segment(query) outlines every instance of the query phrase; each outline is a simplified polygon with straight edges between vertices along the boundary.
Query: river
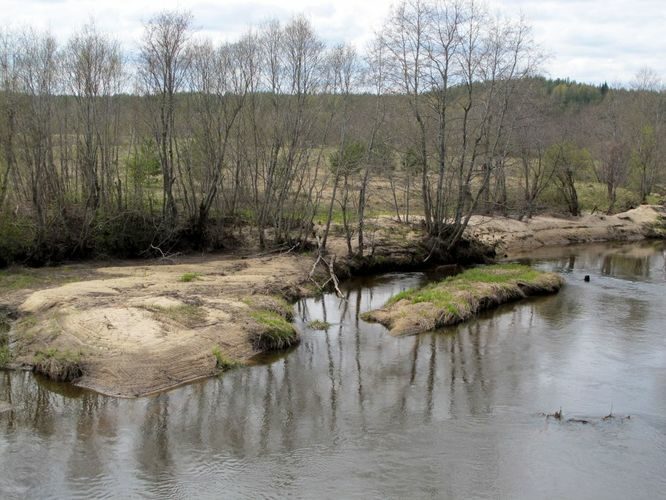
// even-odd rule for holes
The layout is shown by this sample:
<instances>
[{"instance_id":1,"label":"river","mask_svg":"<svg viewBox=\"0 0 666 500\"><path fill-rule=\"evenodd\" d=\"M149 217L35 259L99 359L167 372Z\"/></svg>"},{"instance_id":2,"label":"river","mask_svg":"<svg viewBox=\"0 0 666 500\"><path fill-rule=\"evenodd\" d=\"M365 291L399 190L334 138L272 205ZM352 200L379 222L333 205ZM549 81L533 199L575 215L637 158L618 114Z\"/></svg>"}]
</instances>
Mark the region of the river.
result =
<instances>
[{"instance_id":1,"label":"river","mask_svg":"<svg viewBox=\"0 0 666 500\"><path fill-rule=\"evenodd\" d=\"M666 268L663 243L555 248L529 256L534 266L563 273L567 283L558 295L507 305L463 325L430 334L392 338L383 327L362 322L359 313L381 305L393 294L433 278L425 273L391 274L344 283L345 301L332 294L296 304L297 327L303 331L303 342L289 353L257 360L256 365L151 397L134 400L115 399L38 378L29 373L0 372L0 497L5 498L41 497L256 498L284 497L333 498L659 498L666 492ZM332 324L327 331L313 331L306 325L315 318ZM562 408L563 420L544 416Z\"/></svg>"}]
</instances>

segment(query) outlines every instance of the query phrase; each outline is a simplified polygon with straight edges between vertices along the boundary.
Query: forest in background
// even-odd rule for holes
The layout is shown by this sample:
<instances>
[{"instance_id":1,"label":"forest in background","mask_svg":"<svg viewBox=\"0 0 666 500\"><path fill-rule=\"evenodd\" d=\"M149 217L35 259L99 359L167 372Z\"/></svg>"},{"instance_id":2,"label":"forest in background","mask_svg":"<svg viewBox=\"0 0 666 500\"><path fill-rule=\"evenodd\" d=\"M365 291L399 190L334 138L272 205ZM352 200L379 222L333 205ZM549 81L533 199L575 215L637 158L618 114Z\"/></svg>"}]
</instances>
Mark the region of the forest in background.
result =
<instances>
[{"instance_id":1,"label":"forest in background","mask_svg":"<svg viewBox=\"0 0 666 500\"><path fill-rule=\"evenodd\" d=\"M272 20L231 43L216 43L196 35L189 12L161 12L146 23L140 45L129 51L90 24L60 45L48 32L0 30L0 265L15 263L39 265L86 257L146 257L176 250L213 250L255 242L261 247L325 245L331 230L344 234L350 254L363 254L374 217L385 213L406 222L421 221L426 235L445 251L458 244L472 213L498 214L521 218L542 212L578 215L583 211L618 212L640 203L659 202L664 193L666 94L656 74L643 69L629 88L611 88L540 77L543 58L525 21L494 17L473 1L411 0L395 6L371 44L362 51L348 44L327 46L303 16L283 24Z\"/></svg>"}]
</instances>

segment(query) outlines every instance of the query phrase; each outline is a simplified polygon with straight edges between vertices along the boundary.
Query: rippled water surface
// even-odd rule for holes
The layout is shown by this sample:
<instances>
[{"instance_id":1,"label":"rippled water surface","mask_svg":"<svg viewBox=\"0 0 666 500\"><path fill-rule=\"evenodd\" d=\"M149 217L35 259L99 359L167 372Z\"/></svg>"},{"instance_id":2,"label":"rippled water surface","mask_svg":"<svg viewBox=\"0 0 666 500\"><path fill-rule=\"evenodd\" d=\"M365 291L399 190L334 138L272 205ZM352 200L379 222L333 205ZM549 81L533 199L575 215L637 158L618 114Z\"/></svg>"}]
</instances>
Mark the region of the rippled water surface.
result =
<instances>
[{"instance_id":1,"label":"rippled water surface","mask_svg":"<svg viewBox=\"0 0 666 500\"><path fill-rule=\"evenodd\" d=\"M537 267L560 271L568 281L560 294L502 307L462 326L419 336L393 338L381 327L360 321L358 313L383 304L392 294L428 280L424 273L394 274L345 284L346 301L330 295L297 303L298 327L304 331L302 344L289 353L214 379L148 398L121 401L35 378L31 374L0 372L0 497L108 497L251 498L287 496L305 497L598 498L659 498L666 493L666 272L663 244L563 248L530 256ZM306 324L316 318L333 324L327 332L309 330ZM544 418L561 407L565 418L586 419L588 424ZM612 411L616 418L601 420Z\"/></svg>"}]
</instances>

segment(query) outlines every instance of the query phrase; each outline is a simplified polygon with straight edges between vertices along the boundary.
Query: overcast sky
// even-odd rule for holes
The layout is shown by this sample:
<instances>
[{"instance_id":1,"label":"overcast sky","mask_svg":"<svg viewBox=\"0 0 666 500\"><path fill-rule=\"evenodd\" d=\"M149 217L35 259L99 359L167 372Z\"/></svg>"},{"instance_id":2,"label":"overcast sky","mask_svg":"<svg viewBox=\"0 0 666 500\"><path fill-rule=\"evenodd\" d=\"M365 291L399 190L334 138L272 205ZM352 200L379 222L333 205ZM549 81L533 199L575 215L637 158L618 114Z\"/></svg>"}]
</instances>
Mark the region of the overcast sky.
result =
<instances>
[{"instance_id":1,"label":"overcast sky","mask_svg":"<svg viewBox=\"0 0 666 500\"><path fill-rule=\"evenodd\" d=\"M92 18L102 30L115 36L130 50L141 36L142 25L156 10L171 8L187 9L192 12L199 31L217 38L234 38L250 26L259 24L265 19L275 17L286 20L298 13L305 13L322 37L331 42L351 41L361 48L381 23L391 5L390 1L364 0L120 0L0 0L0 26L20 28L26 25L50 29L59 39L64 39ZM565 77L592 83L611 82L629 82L641 67L651 67L666 80L666 0L487 0L492 11L508 15L524 14L534 28L535 39L550 56L544 66L545 73L552 77Z\"/></svg>"}]
</instances>

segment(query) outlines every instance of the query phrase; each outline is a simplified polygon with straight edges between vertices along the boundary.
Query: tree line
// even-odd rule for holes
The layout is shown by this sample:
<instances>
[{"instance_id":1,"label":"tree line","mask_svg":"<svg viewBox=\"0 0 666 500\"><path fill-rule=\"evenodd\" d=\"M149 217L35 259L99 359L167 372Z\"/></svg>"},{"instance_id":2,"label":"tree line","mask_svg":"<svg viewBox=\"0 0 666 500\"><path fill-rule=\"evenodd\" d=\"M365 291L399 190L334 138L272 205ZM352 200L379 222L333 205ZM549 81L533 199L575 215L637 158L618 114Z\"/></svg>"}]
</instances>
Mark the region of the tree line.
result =
<instances>
[{"instance_id":1,"label":"tree line","mask_svg":"<svg viewBox=\"0 0 666 500\"><path fill-rule=\"evenodd\" d=\"M369 216L381 210L407 222L419 220L435 245L446 251L459 242L472 214L482 212L531 216L535 211L560 207L577 216L581 211L577 190L585 180L606 186L609 212L616 208L618 190L631 189L644 203L662 180L666 104L655 75L647 70L638 75L633 91L538 78L543 58L525 21L494 16L471 0L407 0L394 7L371 43L361 50L349 44L327 45L302 15L284 23L273 20L231 42L215 43L196 34L189 12L161 11L145 24L142 37L131 58L118 42L89 23L60 45L49 32L0 30L0 263L19 261L37 264L90 255L138 256L180 248L210 249L231 246L240 233L255 239L261 247L284 245L305 247L314 241L324 250L334 226L344 234L350 254L364 254Z\"/></svg>"}]
</instances>

